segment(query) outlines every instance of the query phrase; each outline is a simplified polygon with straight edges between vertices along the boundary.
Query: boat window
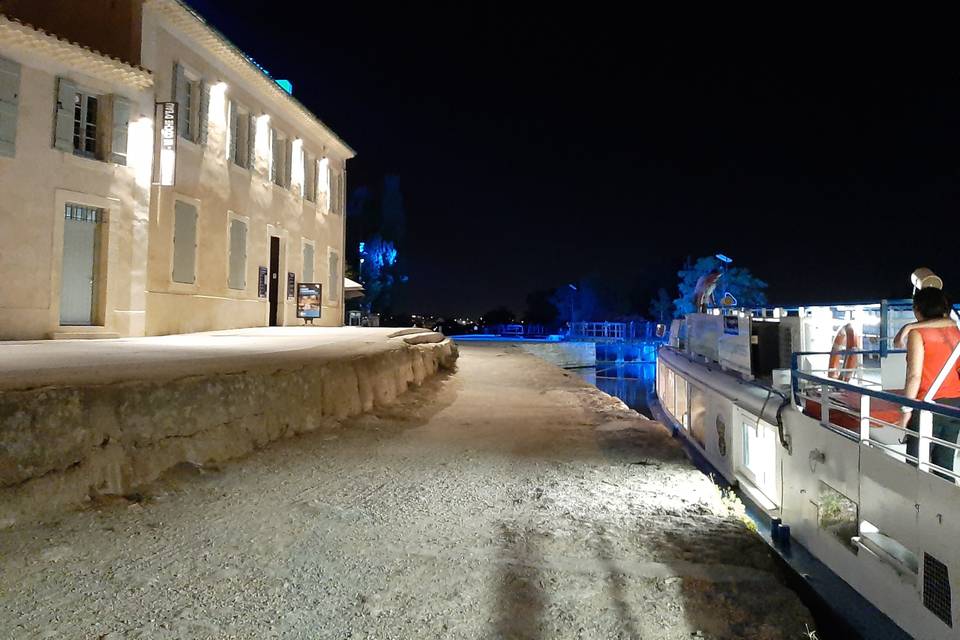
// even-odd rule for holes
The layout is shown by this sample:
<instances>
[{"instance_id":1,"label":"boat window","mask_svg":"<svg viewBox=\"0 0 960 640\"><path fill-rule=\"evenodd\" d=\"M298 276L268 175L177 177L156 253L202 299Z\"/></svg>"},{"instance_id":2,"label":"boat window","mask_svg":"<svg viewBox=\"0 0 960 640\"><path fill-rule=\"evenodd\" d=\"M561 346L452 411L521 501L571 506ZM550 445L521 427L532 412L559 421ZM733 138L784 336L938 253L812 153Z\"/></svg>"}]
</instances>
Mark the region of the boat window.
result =
<instances>
[{"instance_id":1,"label":"boat window","mask_svg":"<svg viewBox=\"0 0 960 640\"><path fill-rule=\"evenodd\" d=\"M821 481L819 487L818 514L818 524L821 529L832 534L846 547L851 550L857 549L852 539L858 534L858 504L843 494Z\"/></svg>"},{"instance_id":2,"label":"boat window","mask_svg":"<svg viewBox=\"0 0 960 640\"><path fill-rule=\"evenodd\" d=\"M707 397L705 392L701 389L691 384L690 389L690 431L692 436L701 446L705 448L705 428L707 408Z\"/></svg>"}]
</instances>

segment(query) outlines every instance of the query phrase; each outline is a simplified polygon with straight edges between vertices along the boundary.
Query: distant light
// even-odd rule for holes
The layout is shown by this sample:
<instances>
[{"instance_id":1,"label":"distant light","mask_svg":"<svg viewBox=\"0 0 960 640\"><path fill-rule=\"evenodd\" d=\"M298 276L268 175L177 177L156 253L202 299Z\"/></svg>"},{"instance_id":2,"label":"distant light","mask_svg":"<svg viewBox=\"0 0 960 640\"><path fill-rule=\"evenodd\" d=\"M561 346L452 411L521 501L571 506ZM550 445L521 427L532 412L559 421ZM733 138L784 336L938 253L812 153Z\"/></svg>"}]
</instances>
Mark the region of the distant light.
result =
<instances>
[{"instance_id":1,"label":"distant light","mask_svg":"<svg viewBox=\"0 0 960 640\"><path fill-rule=\"evenodd\" d=\"M578 290L576 286L572 284L568 284L568 287L573 290L576 291Z\"/></svg>"},{"instance_id":2,"label":"distant light","mask_svg":"<svg viewBox=\"0 0 960 640\"><path fill-rule=\"evenodd\" d=\"M292 95L293 89L292 83L289 80L281 79L275 82L288 93Z\"/></svg>"},{"instance_id":3,"label":"distant light","mask_svg":"<svg viewBox=\"0 0 960 640\"><path fill-rule=\"evenodd\" d=\"M365 242L360 242L359 245L359 250L361 253L365 251Z\"/></svg>"},{"instance_id":4,"label":"distant light","mask_svg":"<svg viewBox=\"0 0 960 640\"><path fill-rule=\"evenodd\" d=\"M721 253L719 253L714 256L721 261L727 264L732 263L733 260L727 256Z\"/></svg>"}]
</instances>

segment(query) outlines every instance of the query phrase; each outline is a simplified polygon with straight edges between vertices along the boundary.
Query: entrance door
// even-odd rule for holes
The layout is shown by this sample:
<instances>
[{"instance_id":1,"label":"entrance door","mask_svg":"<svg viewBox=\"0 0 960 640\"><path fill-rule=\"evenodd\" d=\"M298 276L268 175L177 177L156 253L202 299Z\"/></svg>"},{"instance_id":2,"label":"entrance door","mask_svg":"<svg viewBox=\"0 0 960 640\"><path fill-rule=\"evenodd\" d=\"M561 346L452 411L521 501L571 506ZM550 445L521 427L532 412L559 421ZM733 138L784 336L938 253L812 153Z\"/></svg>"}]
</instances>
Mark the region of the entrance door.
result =
<instances>
[{"instance_id":1,"label":"entrance door","mask_svg":"<svg viewBox=\"0 0 960 640\"><path fill-rule=\"evenodd\" d=\"M60 325L92 325L95 319L98 272L97 268L100 240L100 226L103 220L103 210L74 204L67 204L65 210L60 307Z\"/></svg>"},{"instance_id":2,"label":"entrance door","mask_svg":"<svg viewBox=\"0 0 960 640\"><path fill-rule=\"evenodd\" d=\"M280 281L279 276L280 254L280 237L271 236L270 243L270 261L269 284L269 326L278 326L278 311L280 295Z\"/></svg>"}]
</instances>

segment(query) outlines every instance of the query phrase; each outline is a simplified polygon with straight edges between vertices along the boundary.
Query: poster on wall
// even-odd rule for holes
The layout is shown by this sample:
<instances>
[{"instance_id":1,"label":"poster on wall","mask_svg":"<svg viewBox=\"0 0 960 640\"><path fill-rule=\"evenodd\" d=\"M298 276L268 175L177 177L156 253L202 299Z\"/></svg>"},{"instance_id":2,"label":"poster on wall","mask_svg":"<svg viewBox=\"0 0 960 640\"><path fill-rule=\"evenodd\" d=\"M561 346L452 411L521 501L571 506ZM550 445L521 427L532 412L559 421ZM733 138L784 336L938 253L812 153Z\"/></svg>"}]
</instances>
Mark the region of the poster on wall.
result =
<instances>
[{"instance_id":1,"label":"poster on wall","mask_svg":"<svg viewBox=\"0 0 960 640\"><path fill-rule=\"evenodd\" d=\"M292 272L287 272L287 299L293 299L296 294L296 275Z\"/></svg>"},{"instance_id":2,"label":"poster on wall","mask_svg":"<svg viewBox=\"0 0 960 640\"><path fill-rule=\"evenodd\" d=\"M258 275L258 297L263 298L267 298L268 294L268 268L260 265Z\"/></svg>"},{"instance_id":3,"label":"poster on wall","mask_svg":"<svg viewBox=\"0 0 960 640\"><path fill-rule=\"evenodd\" d=\"M320 318L321 314L321 301L322 285L319 283L299 283L297 286L297 293L296 314L298 318L303 318L308 321Z\"/></svg>"},{"instance_id":4,"label":"poster on wall","mask_svg":"<svg viewBox=\"0 0 960 640\"><path fill-rule=\"evenodd\" d=\"M155 165L154 183L163 186L174 186L176 170L178 102L157 102L156 107L156 122L159 123L158 130L158 141L159 157Z\"/></svg>"}]
</instances>

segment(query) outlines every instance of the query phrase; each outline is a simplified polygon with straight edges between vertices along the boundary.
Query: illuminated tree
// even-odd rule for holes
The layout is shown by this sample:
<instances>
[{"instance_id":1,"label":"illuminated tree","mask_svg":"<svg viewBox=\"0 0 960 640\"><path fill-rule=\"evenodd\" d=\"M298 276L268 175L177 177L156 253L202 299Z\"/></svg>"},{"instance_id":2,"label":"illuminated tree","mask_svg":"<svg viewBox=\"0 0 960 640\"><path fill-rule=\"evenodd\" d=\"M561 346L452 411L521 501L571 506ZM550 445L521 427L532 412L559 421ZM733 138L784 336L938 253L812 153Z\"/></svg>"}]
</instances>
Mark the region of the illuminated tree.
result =
<instances>
[{"instance_id":1,"label":"illuminated tree","mask_svg":"<svg viewBox=\"0 0 960 640\"><path fill-rule=\"evenodd\" d=\"M736 299L738 307L756 307L765 306L767 302L764 291L768 284L757 278L746 268L735 267L726 269L718 283L716 293L718 298L728 292ZM714 256L704 256L691 263L689 257L682 269L678 272L680 297L674 300L675 313L678 317L695 311L694 296L697 281L702 276L721 270L723 263Z\"/></svg>"}]
</instances>

